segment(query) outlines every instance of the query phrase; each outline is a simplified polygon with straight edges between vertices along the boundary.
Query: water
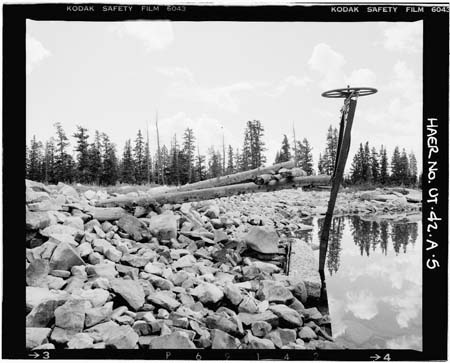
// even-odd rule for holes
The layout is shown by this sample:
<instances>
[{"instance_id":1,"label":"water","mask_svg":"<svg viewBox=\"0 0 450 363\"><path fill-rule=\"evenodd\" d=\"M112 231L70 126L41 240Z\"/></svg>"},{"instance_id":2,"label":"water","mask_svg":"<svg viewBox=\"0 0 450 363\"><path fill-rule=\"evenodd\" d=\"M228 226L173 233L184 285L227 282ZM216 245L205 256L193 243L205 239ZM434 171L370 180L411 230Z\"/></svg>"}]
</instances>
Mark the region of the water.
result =
<instances>
[{"instance_id":1,"label":"water","mask_svg":"<svg viewBox=\"0 0 450 363\"><path fill-rule=\"evenodd\" d=\"M397 223L389 221L376 221L364 220L357 216L335 217L332 224L326 267L326 284L333 336L335 340L352 349L407 349L422 350L422 245L421 222L407 223ZM323 222L323 218L312 220L314 230L303 235L302 239L316 246L319 244L320 229ZM314 251L318 260L318 250Z\"/></svg>"}]
</instances>

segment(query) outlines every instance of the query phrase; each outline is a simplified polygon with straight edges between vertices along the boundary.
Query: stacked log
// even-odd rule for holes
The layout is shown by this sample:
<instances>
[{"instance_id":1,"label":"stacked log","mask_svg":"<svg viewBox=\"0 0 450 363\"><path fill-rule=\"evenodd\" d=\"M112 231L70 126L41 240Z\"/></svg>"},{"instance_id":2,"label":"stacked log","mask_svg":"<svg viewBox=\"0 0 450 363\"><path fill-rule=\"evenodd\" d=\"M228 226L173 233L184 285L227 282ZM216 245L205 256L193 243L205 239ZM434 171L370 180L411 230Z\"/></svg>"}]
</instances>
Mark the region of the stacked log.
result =
<instances>
[{"instance_id":1,"label":"stacked log","mask_svg":"<svg viewBox=\"0 0 450 363\"><path fill-rule=\"evenodd\" d=\"M101 201L96 204L98 206L117 206L136 205L147 206L157 204L174 204L212 199L256 192L265 192L291 188L296 188L306 186L312 186L327 185L331 179L328 175L309 176L300 168L295 167L294 161L289 161L267 167L263 167L243 172L198 182L167 190L146 196L140 196L132 197L128 196L113 198Z\"/></svg>"}]
</instances>

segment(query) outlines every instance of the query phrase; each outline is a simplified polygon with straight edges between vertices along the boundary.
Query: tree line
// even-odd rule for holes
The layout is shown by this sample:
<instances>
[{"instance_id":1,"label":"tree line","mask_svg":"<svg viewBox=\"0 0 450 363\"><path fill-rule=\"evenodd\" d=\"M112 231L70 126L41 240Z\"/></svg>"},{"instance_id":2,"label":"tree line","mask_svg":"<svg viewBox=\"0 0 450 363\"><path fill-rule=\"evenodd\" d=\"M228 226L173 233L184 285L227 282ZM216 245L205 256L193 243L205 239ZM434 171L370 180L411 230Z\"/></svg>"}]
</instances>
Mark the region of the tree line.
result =
<instances>
[{"instance_id":1,"label":"tree line","mask_svg":"<svg viewBox=\"0 0 450 363\"><path fill-rule=\"evenodd\" d=\"M150 152L149 136L138 130L135 138L126 140L122 154L118 155L116 146L105 132L95 131L91 143L88 129L78 125L75 132L71 135L74 139L74 157L69 152L69 138L60 123L54 123L55 134L44 143L33 136L26 151L26 178L47 183L55 183L59 182L104 185L113 185L117 183L140 184L157 184L180 185L257 168L266 164L267 160L265 155L264 128L259 120L246 121L241 148L234 148L230 145L212 146L208 148L206 154L201 154L193 130L186 127L180 139L174 133L169 145L159 143L159 133L157 128L158 144L154 153ZM400 154L399 147L395 148L389 169L386 149L382 146L379 153L366 142L365 146L361 145L353 160L350 175L345 181L352 184L369 183L414 185L417 181L417 163L413 153L407 155L404 149ZM287 135L283 135L280 148L277 152L274 162L279 163L295 158L299 166L309 175L315 175L312 148L307 138L296 140L294 130L294 141L290 143ZM338 130L330 126L327 130L325 148L319 157L317 168L319 174L332 175L337 152Z\"/></svg>"},{"instance_id":2,"label":"tree line","mask_svg":"<svg viewBox=\"0 0 450 363\"><path fill-rule=\"evenodd\" d=\"M70 183L77 182L86 184L113 185L117 183L142 184L158 184L181 185L264 166L266 162L264 137L264 127L258 119L246 122L242 147L234 149L230 144L219 148L213 146L209 147L206 154L201 154L192 128L186 128L180 140L174 134L169 145L159 145L159 134L157 151L152 154L150 150L149 138L139 129L134 140L126 140L122 154L119 158L116 146L105 132L95 131L93 141L89 142L89 130L82 126L77 126L76 131L71 135L74 139L74 158L69 152L69 138L60 123L54 123L55 134L44 143L33 136L26 148L26 178L47 183L65 182Z\"/></svg>"}]
</instances>

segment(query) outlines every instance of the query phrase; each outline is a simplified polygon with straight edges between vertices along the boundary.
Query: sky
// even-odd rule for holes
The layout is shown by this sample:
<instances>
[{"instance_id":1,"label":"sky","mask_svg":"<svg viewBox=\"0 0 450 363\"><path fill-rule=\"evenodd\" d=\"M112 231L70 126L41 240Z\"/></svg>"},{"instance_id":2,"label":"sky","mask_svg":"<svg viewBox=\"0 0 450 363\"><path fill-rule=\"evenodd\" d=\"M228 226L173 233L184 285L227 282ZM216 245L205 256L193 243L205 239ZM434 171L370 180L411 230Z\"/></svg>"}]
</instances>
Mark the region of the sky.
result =
<instances>
[{"instance_id":1,"label":"sky","mask_svg":"<svg viewBox=\"0 0 450 363\"><path fill-rule=\"evenodd\" d=\"M155 115L158 114L161 143L169 146L174 133L181 139L184 129L192 128L201 152L205 154L210 146L221 150L223 139L234 148L242 147L245 125L248 120L260 120L264 128L267 160L271 165L285 133L292 141L294 126L297 140L307 138L313 148L313 157L316 170L319 153L323 152L328 126L338 127L343 100L320 97L323 91L348 86L364 86L378 88L378 94L359 98L352 130L352 143L346 171L360 142L367 142L378 150L383 143L391 156L396 145L416 154L420 170L422 159L422 23L380 22L327 23L313 22L190 22L146 21L106 22L56 22L27 20L27 141L36 135L37 139L44 141L55 134L54 123L60 122L68 135L73 135L77 124L86 127L92 136L95 130L107 133L121 152L126 139L135 139L138 128L145 132L148 124L151 149L156 151Z\"/></svg>"}]
</instances>

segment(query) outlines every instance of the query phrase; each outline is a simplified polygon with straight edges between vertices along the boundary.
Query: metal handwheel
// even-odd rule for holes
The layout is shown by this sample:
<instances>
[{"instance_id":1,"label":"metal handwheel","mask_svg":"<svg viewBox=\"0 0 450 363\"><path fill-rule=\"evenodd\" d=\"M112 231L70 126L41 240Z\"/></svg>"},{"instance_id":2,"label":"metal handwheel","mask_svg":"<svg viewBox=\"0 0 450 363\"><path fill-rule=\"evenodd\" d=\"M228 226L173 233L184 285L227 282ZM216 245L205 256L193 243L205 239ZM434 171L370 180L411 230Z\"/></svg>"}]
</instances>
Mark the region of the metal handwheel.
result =
<instances>
[{"instance_id":1,"label":"metal handwheel","mask_svg":"<svg viewBox=\"0 0 450 363\"><path fill-rule=\"evenodd\" d=\"M345 88L337 89L327 91L321 94L323 97L332 98L347 98L353 94L354 96L358 96L358 97L370 95L375 93L379 91L378 90L374 88L364 87L349 87Z\"/></svg>"}]
</instances>

